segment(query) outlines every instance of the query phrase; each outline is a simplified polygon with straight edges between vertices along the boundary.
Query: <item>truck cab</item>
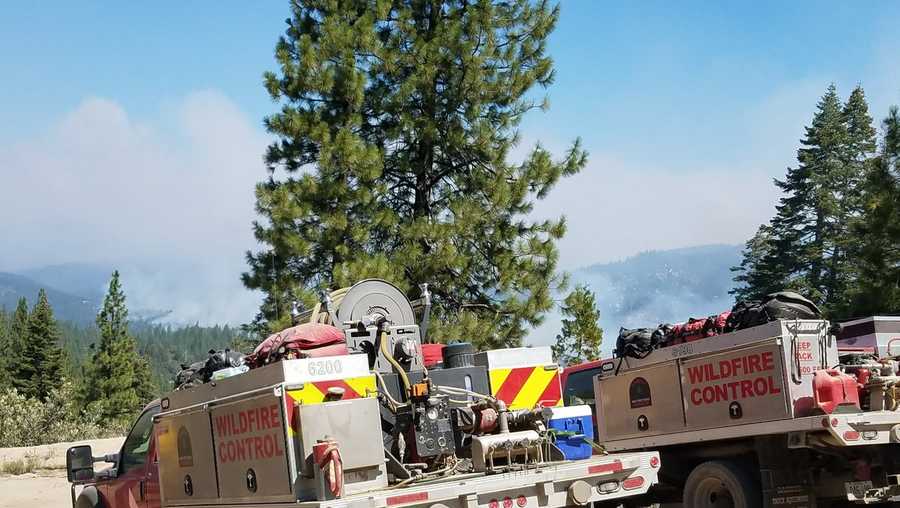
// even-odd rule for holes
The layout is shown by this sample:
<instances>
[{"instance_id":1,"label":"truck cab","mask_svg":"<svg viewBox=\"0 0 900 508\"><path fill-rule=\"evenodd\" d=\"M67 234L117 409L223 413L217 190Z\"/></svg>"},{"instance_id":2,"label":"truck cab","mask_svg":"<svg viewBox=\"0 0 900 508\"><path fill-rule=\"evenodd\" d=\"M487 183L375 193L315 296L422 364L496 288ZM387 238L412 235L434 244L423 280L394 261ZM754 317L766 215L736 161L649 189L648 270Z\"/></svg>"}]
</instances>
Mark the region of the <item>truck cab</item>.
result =
<instances>
[{"instance_id":1,"label":"truck cab","mask_svg":"<svg viewBox=\"0 0 900 508\"><path fill-rule=\"evenodd\" d=\"M153 428L153 417L160 412L160 402L157 400L147 405L135 421L118 453L98 457L94 457L90 446L79 446L71 448L67 455L67 465L69 480L72 484L72 499L74 508L157 508L161 505L160 498L157 451ZM112 466L94 473L94 462L110 462ZM76 485L82 487L76 498Z\"/></svg>"},{"instance_id":2,"label":"truck cab","mask_svg":"<svg viewBox=\"0 0 900 508\"><path fill-rule=\"evenodd\" d=\"M608 360L594 360L579 364L565 367L560 376L563 402L565 406L584 404L590 407L594 415L597 414L595 401L594 386L594 379L602 365L608 364ZM594 429L594 436L598 435L598 423L595 417L593 421Z\"/></svg>"}]
</instances>

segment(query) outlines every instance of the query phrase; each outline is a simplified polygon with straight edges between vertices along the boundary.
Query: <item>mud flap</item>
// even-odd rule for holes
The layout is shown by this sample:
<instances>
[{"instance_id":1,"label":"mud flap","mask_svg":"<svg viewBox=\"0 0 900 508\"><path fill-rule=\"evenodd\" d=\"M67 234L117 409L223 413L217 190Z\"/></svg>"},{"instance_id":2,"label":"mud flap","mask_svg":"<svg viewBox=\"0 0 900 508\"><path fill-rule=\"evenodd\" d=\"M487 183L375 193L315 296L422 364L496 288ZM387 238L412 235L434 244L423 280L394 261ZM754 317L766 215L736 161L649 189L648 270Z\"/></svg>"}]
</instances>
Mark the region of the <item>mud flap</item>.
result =
<instances>
[{"instance_id":1,"label":"mud flap","mask_svg":"<svg viewBox=\"0 0 900 508\"><path fill-rule=\"evenodd\" d=\"M760 478L762 490L762 507L767 508L816 508L816 497L809 465L809 454L807 450L787 448L786 435L758 437L754 440L759 464Z\"/></svg>"}]
</instances>

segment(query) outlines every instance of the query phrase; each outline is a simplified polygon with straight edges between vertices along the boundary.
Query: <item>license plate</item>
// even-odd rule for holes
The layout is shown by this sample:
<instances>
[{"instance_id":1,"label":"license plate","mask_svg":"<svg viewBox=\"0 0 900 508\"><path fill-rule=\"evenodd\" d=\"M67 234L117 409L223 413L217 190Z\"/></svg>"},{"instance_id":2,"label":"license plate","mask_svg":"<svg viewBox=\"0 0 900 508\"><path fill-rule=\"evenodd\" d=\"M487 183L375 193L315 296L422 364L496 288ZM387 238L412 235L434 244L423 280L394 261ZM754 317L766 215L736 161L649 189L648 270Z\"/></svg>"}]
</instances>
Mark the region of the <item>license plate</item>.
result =
<instances>
[{"instance_id":1,"label":"license plate","mask_svg":"<svg viewBox=\"0 0 900 508\"><path fill-rule=\"evenodd\" d=\"M865 498L866 491L873 488L873 484L872 481L855 481L853 482L845 482L845 490L848 496L848 500L861 500Z\"/></svg>"}]
</instances>

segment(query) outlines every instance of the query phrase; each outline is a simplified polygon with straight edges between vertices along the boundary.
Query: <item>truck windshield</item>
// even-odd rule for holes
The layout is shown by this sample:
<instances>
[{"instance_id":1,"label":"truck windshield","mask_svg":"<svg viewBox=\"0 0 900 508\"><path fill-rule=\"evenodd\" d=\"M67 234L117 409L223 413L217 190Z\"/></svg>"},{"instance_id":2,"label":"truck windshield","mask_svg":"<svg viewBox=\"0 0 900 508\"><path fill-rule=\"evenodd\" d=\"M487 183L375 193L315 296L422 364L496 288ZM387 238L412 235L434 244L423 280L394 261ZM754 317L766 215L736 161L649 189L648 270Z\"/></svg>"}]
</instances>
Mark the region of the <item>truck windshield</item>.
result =
<instances>
[{"instance_id":1,"label":"truck windshield","mask_svg":"<svg viewBox=\"0 0 900 508\"><path fill-rule=\"evenodd\" d=\"M593 376L597 374L597 369L590 369L572 373L568 375L564 389L564 403L567 405L589 404L593 409L595 402L594 397Z\"/></svg>"},{"instance_id":2,"label":"truck windshield","mask_svg":"<svg viewBox=\"0 0 900 508\"><path fill-rule=\"evenodd\" d=\"M127 471L136 467L144 464L146 460L152 433L152 417L161 411L159 406L153 406L148 409L140 416L125 440L121 454L117 474L122 475Z\"/></svg>"}]
</instances>

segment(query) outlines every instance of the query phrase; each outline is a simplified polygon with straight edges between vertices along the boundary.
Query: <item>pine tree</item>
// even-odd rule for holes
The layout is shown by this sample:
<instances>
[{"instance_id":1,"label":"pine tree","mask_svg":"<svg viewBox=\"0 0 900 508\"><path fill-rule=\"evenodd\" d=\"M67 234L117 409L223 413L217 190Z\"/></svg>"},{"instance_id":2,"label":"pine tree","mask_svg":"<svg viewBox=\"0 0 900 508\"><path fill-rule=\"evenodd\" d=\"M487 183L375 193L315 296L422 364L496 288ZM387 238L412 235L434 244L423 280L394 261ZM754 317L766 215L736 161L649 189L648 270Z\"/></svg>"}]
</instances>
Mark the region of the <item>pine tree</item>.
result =
<instances>
[{"instance_id":1,"label":"pine tree","mask_svg":"<svg viewBox=\"0 0 900 508\"><path fill-rule=\"evenodd\" d=\"M23 394L32 376L32 367L25 357L25 350L29 335L28 329L29 311L26 298L22 297L18 301L9 329L9 347L7 361L12 387Z\"/></svg>"},{"instance_id":2,"label":"pine tree","mask_svg":"<svg viewBox=\"0 0 900 508\"><path fill-rule=\"evenodd\" d=\"M21 372L22 393L26 396L45 400L52 390L61 384L65 360L64 354L60 344L60 334L50 305L45 290L41 289L38 294L38 298L29 316L26 340L24 345Z\"/></svg>"},{"instance_id":3,"label":"pine tree","mask_svg":"<svg viewBox=\"0 0 900 508\"><path fill-rule=\"evenodd\" d=\"M851 225L863 215L865 183L872 164L871 158L876 149L876 134L862 88L857 86L850 95L842 111L847 134L844 146L845 153L840 170L835 172L828 183L834 198L826 202L832 207L825 212L830 218L826 223L827 235L831 240L831 250L828 256L827 272L828 277L824 282L828 292L826 302L832 311L833 316L848 317L854 271L852 253L859 241L851 230Z\"/></svg>"},{"instance_id":4,"label":"pine tree","mask_svg":"<svg viewBox=\"0 0 900 508\"><path fill-rule=\"evenodd\" d=\"M839 312L845 306L852 269L848 254L848 244L852 241L849 228L852 220L862 212L862 183L866 176L867 159L873 148L873 132L862 87L855 89L843 107L832 84L819 102L817 111L798 152L798 167L788 168L785 180L775 180L776 185L784 194L776 208L776 214L765 229L749 242L735 280L739 285L734 292L740 298L757 299L770 292L786 288L797 290L821 304L826 310Z\"/></svg>"},{"instance_id":5,"label":"pine tree","mask_svg":"<svg viewBox=\"0 0 900 508\"><path fill-rule=\"evenodd\" d=\"M254 224L256 238L267 248L247 255L251 270L242 277L246 286L266 294L257 322L273 328L289 323L289 302L296 297L311 305L317 290L344 286L364 277L384 277L408 291L427 281L433 289L432 337L442 339L463 337L486 345L519 344L528 327L538 324L552 305L552 288L566 283L556 272L557 254L555 243L565 232L563 219L533 222L527 218L535 199L544 198L560 178L579 172L587 160L578 140L559 161L537 144L520 163L509 163L509 153L518 141L517 127L527 111L547 105L535 100L534 86L548 87L553 81L552 61L545 53L547 37L556 25L560 11L546 1L472 2L462 0L336 1L299 0L292 2L292 17L274 52L281 72L265 74L266 89L282 108L264 121L268 131L279 138L266 151L269 178L257 186L257 209L264 219Z\"/></svg>"},{"instance_id":6,"label":"pine tree","mask_svg":"<svg viewBox=\"0 0 900 508\"><path fill-rule=\"evenodd\" d=\"M9 330L9 319L4 308L0 308L0 350L5 353L0 356L0 393L12 387L12 379L10 370L12 366L10 363L10 353L12 349Z\"/></svg>"},{"instance_id":7,"label":"pine tree","mask_svg":"<svg viewBox=\"0 0 900 508\"><path fill-rule=\"evenodd\" d=\"M554 356L561 365L570 365L599 358L603 331L599 325L599 312L596 306L595 296L590 290L583 286L578 286L565 298L562 308L563 317L561 333L557 335L555 345L551 346Z\"/></svg>"},{"instance_id":8,"label":"pine tree","mask_svg":"<svg viewBox=\"0 0 900 508\"><path fill-rule=\"evenodd\" d=\"M830 184L834 174L840 172L843 161L843 151L847 136L839 99L835 87L831 85L819 104L817 113L798 152L798 168L789 168L786 179L775 183L786 195L773 222L776 238L776 251L772 255L787 258L787 282L822 304L827 297L824 285L828 244L828 229L829 211L834 208Z\"/></svg>"},{"instance_id":9,"label":"pine tree","mask_svg":"<svg viewBox=\"0 0 900 508\"><path fill-rule=\"evenodd\" d=\"M137 411L153 397L152 376L147 361L138 354L135 339L129 334L127 317L128 313L118 271L114 271L101 310L96 319L96 324L100 333L100 343L86 371L82 399L89 412L110 420L126 420Z\"/></svg>"},{"instance_id":10,"label":"pine tree","mask_svg":"<svg viewBox=\"0 0 900 508\"><path fill-rule=\"evenodd\" d=\"M736 284L730 292L739 300L760 300L767 294L780 290L784 286L780 274L771 272L765 261L771 260L771 250L773 242L771 226L763 224L758 229L755 235L745 243L745 247L742 253L743 257L739 266L734 267L730 270L738 274L733 278Z\"/></svg>"},{"instance_id":11,"label":"pine tree","mask_svg":"<svg viewBox=\"0 0 900 508\"><path fill-rule=\"evenodd\" d=\"M864 213L853 224L852 230L855 241L850 251L855 261L855 281L850 294L850 307L846 313L846 317L859 317L877 314L900 314L900 113L895 105L882 124L884 136L879 156L871 160L871 170L865 185L865 193L863 197Z\"/></svg>"}]
</instances>

